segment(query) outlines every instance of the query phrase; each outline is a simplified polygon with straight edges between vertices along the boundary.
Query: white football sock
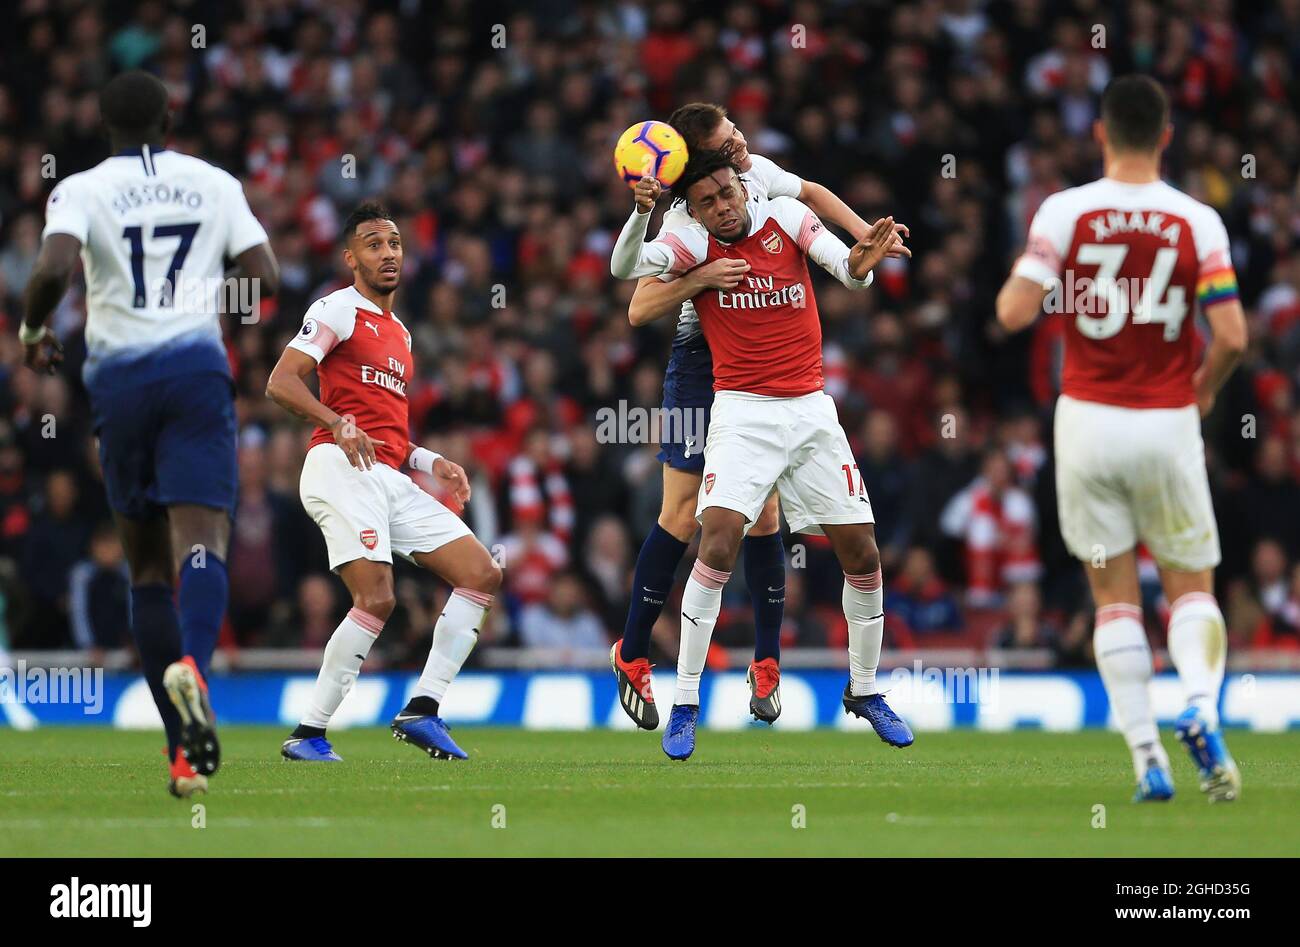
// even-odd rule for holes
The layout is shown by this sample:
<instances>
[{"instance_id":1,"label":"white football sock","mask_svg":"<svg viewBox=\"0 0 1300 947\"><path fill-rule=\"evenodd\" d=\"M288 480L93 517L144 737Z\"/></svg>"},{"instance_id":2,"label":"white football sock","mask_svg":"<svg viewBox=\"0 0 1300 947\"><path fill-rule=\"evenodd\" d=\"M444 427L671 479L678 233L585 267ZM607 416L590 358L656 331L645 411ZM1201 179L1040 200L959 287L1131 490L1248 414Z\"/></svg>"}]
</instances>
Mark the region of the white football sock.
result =
<instances>
[{"instance_id":1,"label":"white football sock","mask_svg":"<svg viewBox=\"0 0 1300 947\"><path fill-rule=\"evenodd\" d=\"M1155 757L1162 766L1169 767L1168 758L1160 742L1157 726L1151 709L1149 685L1153 675L1153 662L1139 607L1131 604L1113 604L1097 610L1093 642L1096 661L1117 721L1131 751L1135 773L1139 781L1144 775L1148 758Z\"/></svg>"},{"instance_id":2,"label":"white football sock","mask_svg":"<svg viewBox=\"0 0 1300 947\"><path fill-rule=\"evenodd\" d=\"M1168 650L1183 685L1188 704L1197 708L1212 729L1219 727L1218 702L1225 671L1227 643L1225 623L1215 597L1207 593L1194 592L1183 595L1173 603L1168 630Z\"/></svg>"},{"instance_id":3,"label":"white football sock","mask_svg":"<svg viewBox=\"0 0 1300 947\"><path fill-rule=\"evenodd\" d=\"M855 696L877 694L876 675L882 648L884 622L882 573L878 568L874 573L863 575L851 575L846 573L842 596L842 605L848 626L850 693Z\"/></svg>"},{"instance_id":4,"label":"white football sock","mask_svg":"<svg viewBox=\"0 0 1300 947\"><path fill-rule=\"evenodd\" d=\"M715 625L720 612L722 591L731 573L710 568L697 559L684 589L681 607L682 614L675 705L699 705L700 680L704 669Z\"/></svg>"},{"instance_id":5,"label":"white football sock","mask_svg":"<svg viewBox=\"0 0 1300 947\"><path fill-rule=\"evenodd\" d=\"M353 686L369 651L382 630L384 623L381 619L353 607L335 630L325 648L322 665L312 693L310 709L300 722L306 726L325 729L344 698Z\"/></svg>"},{"instance_id":6,"label":"white football sock","mask_svg":"<svg viewBox=\"0 0 1300 947\"><path fill-rule=\"evenodd\" d=\"M493 595L456 587L452 592L435 626L431 650L424 669L413 692L413 696L426 696L441 701L449 685L465 662L477 642L479 630L493 601Z\"/></svg>"}]
</instances>

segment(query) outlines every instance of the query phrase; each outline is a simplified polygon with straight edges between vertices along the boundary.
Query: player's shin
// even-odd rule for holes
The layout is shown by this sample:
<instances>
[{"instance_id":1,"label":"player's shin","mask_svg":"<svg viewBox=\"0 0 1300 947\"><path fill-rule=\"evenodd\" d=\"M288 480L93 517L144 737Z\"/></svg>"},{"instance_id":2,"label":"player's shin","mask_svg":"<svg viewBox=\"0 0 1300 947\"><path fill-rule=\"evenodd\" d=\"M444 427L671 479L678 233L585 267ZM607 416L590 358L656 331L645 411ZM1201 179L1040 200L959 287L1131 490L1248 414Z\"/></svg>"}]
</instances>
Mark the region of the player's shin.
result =
<instances>
[{"instance_id":1,"label":"player's shin","mask_svg":"<svg viewBox=\"0 0 1300 947\"><path fill-rule=\"evenodd\" d=\"M681 636L677 669L677 688L674 703L678 705L698 705L701 678L706 661L713 633L721 608L722 591L731 573L713 569L697 559L683 593L681 611Z\"/></svg>"},{"instance_id":2,"label":"player's shin","mask_svg":"<svg viewBox=\"0 0 1300 947\"><path fill-rule=\"evenodd\" d=\"M633 578L633 589L623 636L620 646L620 658L628 662L647 657L653 626L658 620L672 586L674 575L688 545L679 540L656 523L647 536L638 555Z\"/></svg>"},{"instance_id":3,"label":"player's shin","mask_svg":"<svg viewBox=\"0 0 1300 947\"><path fill-rule=\"evenodd\" d=\"M1168 629L1168 649L1184 689L1188 705L1199 710L1210 730L1219 728L1218 701L1224 676L1227 645L1225 622L1214 596L1201 592L1192 592L1179 597L1173 604Z\"/></svg>"},{"instance_id":4,"label":"player's shin","mask_svg":"<svg viewBox=\"0 0 1300 947\"><path fill-rule=\"evenodd\" d=\"M131 629L139 652L143 672L163 722L168 744L168 760L174 760L181 742L181 723L178 711L168 696L162 679L167 668L182 657L180 632L172 589L165 585L133 586L131 593Z\"/></svg>"},{"instance_id":5,"label":"player's shin","mask_svg":"<svg viewBox=\"0 0 1300 947\"><path fill-rule=\"evenodd\" d=\"M1140 782L1152 760L1168 770L1168 758L1160 742L1157 726L1151 707L1149 685L1153 675L1153 661L1138 605L1113 604L1097 609L1093 642L1096 659L1115 717L1132 753L1135 774Z\"/></svg>"},{"instance_id":6,"label":"player's shin","mask_svg":"<svg viewBox=\"0 0 1300 947\"><path fill-rule=\"evenodd\" d=\"M874 573L863 575L851 575L846 572L842 596L842 604L848 627L850 679L850 693L855 696L877 694L876 675L882 648L884 622L882 573L878 568Z\"/></svg>"},{"instance_id":7,"label":"player's shin","mask_svg":"<svg viewBox=\"0 0 1300 947\"><path fill-rule=\"evenodd\" d=\"M212 655L217 643L229 596L229 583L227 569L223 560L209 552L200 559L196 554L186 558L181 568L177 599L180 615L180 623L184 652L194 659L200 674L206 676Z\"/></svg>"},{"instance_id":8,"label":"player's shin","mask_svg":"<svg viewBox=\"0 0 1300 947\"><path fill-rule=\"evenodd\" d=\"M457 587L452 592L435 626L432 645L426 664L404 713L412 713L437 715L446 691L477 643L479 631L493 601L493 595Z\"/></svg>"},{"instance_id":9,"label":"player's shin","mask_svg":"<svg viewBox=\"0 0 1300 947\"><path fill-rule=\"evenodd\" d=\"M371 648L382 630L384 623L381 619L353 607L335 630L325 648L322 666L312 693L310 708L293 736L298 737L322 735L344 698L351 689Z\"/></svg>"},{"instance_id":10,"label":"player's shin","mask_svg":"<svg viewBox=\"0 0 1300 947\"><path fill-rule=\"evenodd\" d=\"M784 616L785 594L785 557L780 532L762 536L748 535L742 544L745 579L753 601L756 636L754 661L769 659L780 660L780 634Z\"/></svg>"}]
</instances>

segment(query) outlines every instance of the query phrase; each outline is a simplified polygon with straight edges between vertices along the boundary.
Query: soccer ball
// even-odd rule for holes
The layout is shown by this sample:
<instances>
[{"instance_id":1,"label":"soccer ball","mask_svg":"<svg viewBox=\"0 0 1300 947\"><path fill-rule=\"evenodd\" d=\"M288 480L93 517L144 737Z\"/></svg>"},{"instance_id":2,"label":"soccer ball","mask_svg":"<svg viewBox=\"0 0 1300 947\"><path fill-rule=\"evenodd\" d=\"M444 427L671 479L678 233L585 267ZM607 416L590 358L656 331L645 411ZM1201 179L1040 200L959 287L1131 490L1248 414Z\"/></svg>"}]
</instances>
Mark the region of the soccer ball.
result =
<instances>
[{"instance_id":1,"label":"soccer ball","mask_svg":"<svg viewBox=\"0 0 1300 947\"><path fill-rule=\"evenodd\" d=\"M688 158L688 151L684 140L678 132L666 123L658 121L644 121L629 127L620 137L614 151L614 161L617 172L628 185L634 188L643 175L652 175L666 188L670 188L681 176Z\"/></svg>"}]
</instances>

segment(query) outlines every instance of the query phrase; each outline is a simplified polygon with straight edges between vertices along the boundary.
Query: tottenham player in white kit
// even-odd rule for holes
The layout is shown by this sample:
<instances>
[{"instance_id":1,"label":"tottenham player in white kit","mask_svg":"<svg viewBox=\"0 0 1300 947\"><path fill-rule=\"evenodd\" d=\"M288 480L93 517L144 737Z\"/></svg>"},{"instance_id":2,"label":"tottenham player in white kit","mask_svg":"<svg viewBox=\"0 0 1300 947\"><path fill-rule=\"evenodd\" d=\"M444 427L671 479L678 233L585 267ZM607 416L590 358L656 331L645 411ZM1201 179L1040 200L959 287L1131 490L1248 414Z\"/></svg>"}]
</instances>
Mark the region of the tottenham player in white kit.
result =
<instances>
[{"instance_id":1,"label":"tottenham player in white kit","mask_svg":"<svg viewBox=\"0 0 1300 947\"><path fill-rule=\"evenodd\" d=\"M339 574L352 597L352 608L330 638L306 715L282 746L282 756L295 761L340 762L325 732L395 606L392 561L393 552L443 578L453 589L434 627L431 653L408 702L390 724L394 736L440 759L465 759L468 755L454 742L438 712L447 689L476 644L478 632L502 580L501 569L463 521L399 470L405 464L440 478L461 504L471 499L469 483L461 467L409 441L407 383L415 374L410 333L392 311L403 263L402 237L387 210L371 203L354 210L343 225L344 262L355 274L354 284L314 302L268 380L267 395L290 412L316 424L300 480L301 502L324 534L331 568ZM314 371L320 383L320 398L315 397L304 381Z\"/></svg>"},{"instance_id":2,"label":"tottenham player in white kit","mask_svg":"<svg viewBox=\"0 0 1300 947\"><path fill-rule=\"evenodd\" d=\"M86 280L85 380L107 493L131 572L131 624L144 672L167 733L171 792L182 797L205 789L221 758L204 679L229 599L225 561L236 494L236 432L232 383L219 321L224 290L238 285L245 300L275 293L279 272L264 230L251 212L239 182L225 171L164 147L171 119L164 84L145 72L129 72L112 79L101 92L100 107L114 155L91 169L63 179L49 195L43 245L27 291L21 336L28 366L52 372L61 359L61 346L45 323L66 290L80 255Z\"/></svg>"},{"instance_id":3,"label":"tottenham player in white kit","mask_svg":"<svg viewBox=\"0 0 1300 947\"><path fill-rule=\"evenodd\" d=\"M787 196L750 205L731 149L693 154L679 185L700 228L686 229L644 244L646 214L632 213L613 251L632 255L634 275L679 278L697 267L725 257L749 265L735 289L706 289L692 298L713 357L715 398L696 513L702 528L699 555L683 595L677 691L662 745L669 758L683 761L694 753L702 671L725 586L745 532L752 527L774 489L778 489L793 531L827 535L844 571L843 606L848 629L850 679L843 696L845 710L868 719L882 740L900 748L912 744L912 732L887 705L875 682L883 634L883 592L870 503L831 398L824 392L820 323L807 263L810 258L852 291L869 287L873 268L899 241L892 218L882 219L850 250L804 204Z\"/></svg>"},{"instance_id":4,"label":"tottenham player in white kit","mask_svg":"<svg viewBox=\"0 0 1300 947\"><path fill-rule=\"evenodd\" d=\"M1115 80L1106 91L1094 133L1105 155L1105 177L1045 199L1031 224L1026 247L997 299L997 318L1010 331L1029 327L1044 308L1067 320L1062 392L1055 414L1056 477L1061 531L1069 550L1084 563L1096 608L1094 651L1115 717L1131 749L1139 801L1169 799L1175 790L1150 704L1152 658L1143 623L1134 546L1144 542L1157 563L1170 611L1167 646L1188 700L1174 731L1200 772L1201 789L1214 801L1233 801L1240 791L1240 775L1219 730L1218 700L1225 670L1226 628L1213 593L1213 570L1221 558L1199 424L1246 347L1246 326L1223 224L1215 211L1159 180L1161 154L1172 136L1167 98L1158 83L1146 77L1130 76ZM1198 302L1212 337L1202 359L1194 319Z\"/></svg>"},{"instance_id":5,"label":"tottenham player in white kit","mask_svg":"<svg viewBox=\"0 0 1300 947\"><path fill-rule=\"evenodd\" d=\"M638 555L632 599L622 638L610 649L622 707L641 728L655 729L659 719L650 685L649 643L677 568L698 528L694 512L703 474L708 420L713 398L713 362L691 299L703 289L734 289L748 267L738 260L720 259L695 269L679 280L640 279L629 307L629 321L639 326L669 315L679 316L664 380L665 425L659 458L663 463L663 498L658 521L647 536ZM780 635L784 612L785 567L777 495L773 493L742 544L745 579L754 605L755 654L749 669L750 711L756 718L772 724L780 715ZM782 196L800 199L823 218L846 229L858 240L870 227L829 189L780 168L772 160L749 152L746 139L722 107L711 103L691 103L675 110L667 122L681 134L691 152L732 147L751 203ZM701 229L680 200L664 213L659 238L687 229ZM654 176L645 176L634 189L638 213L649 216L662 189ZM674 430L672 422L679 410L703 418L704 431ZM611 271L617 278L630 278L635 258L625 253L611 256ZM911 256L900 240L890 254ZM905 237L908 230L900 224L897 229Z\"/></svg>"}]
</instances>

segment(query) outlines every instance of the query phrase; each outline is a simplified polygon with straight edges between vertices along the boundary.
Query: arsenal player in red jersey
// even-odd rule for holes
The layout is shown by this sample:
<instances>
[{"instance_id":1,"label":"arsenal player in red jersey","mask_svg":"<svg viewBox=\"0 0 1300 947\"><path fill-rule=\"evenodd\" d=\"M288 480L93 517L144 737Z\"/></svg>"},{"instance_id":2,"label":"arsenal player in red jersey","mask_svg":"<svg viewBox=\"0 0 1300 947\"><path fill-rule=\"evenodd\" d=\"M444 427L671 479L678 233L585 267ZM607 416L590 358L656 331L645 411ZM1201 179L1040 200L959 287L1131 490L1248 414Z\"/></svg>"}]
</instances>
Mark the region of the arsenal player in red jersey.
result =
<instances>
[{"instance_id":1,"label":"arsenal player in red jersey","mask_svg":"<svg viewBox=\"0 0 1300 947\"><path fill-rule=\"evenodd\" d=\"M882 582L871 507L832 399L824 392L820 323L807 262L809 257L852 291L870 286L873 267L901 242L891 216L881 220L851 249L826 229L807 206L791 196L750 202L732 150L695 152L677 186L698 226L672 231L644 244L646 214L632 213L612 252L632 259L631 276L675 280L699 266L723 259L744 263L733 286L703 289L691 298L712 356L715 394L704 455L704 474L696 512L702 528L698 557L683 595L677 693L662 744L669 758L686 759L694 752L701 674L725 586L745 532L753 526L773 489L777 488L792 531L826 534L844 571L843 607L849 631L850 680L842 699L846 710L869 720L882 740L900 748L912 744L912 731L889 707L875 682L883 633Z\"/></svg>"},{"instance_id":2,"label":"arsenal player in red jersey","mask_svg":"<svg viewBox=\"0 0 1300 947\"><path fill-rule=\"evenodd\" d=\"M1064 321L1065 361L1054 426L1059 521L1063 537L1072 553L1084 563L1096 608L1094 651L1111 703L1131 751L1140 801L1169 799L1174 789L1149 699L1152 660L1143 625L1135 549L1142 541L1156 559L1170 610L1168 648L1185 690L1187 705L1175 728L1200 771L1202 788L1213 801L1232 801L1240 790L1240 776L1219 732L1218 701L1225 668L1226 628L1213 593L1213 570L1221 558L1199 424L1246 347L1246 327L1225 229L1216 211L1160 180L1161 155L1173 135L1164 89L1147 76L1117 78L1106 90L1094 134L1104 152L1105 174L1100 180L1047 197L1032 220L1026 247L996 301L999 322L1012 331L1031 326L1044 309ZM1211 333L1207 348L1196 333L1197 303Z\"/></svg>"},{"instance_id":3,"label":"arsenal player in red jersey","mask_svg":"<svg viewBox=\"0 0 1300 947\"><path fill-rule=\"evenodd\" d=\"M438 714L445 691L475 645L479 628L502 581L501 570L466 524L399 470L404 463L440 478L462 504L471 497L463 468L409 441L408 380L414 377L411 335L391 310L403 262L401 235L389 214L380 205L366 204L354 211L344 224L344 260L355 275L354 283L315 302L269 378L266 394L290 412L316 424L301 476L300 499L325 536L331 568L341 576L352 597L352 609L330 638L308 711L281 750L287 760L340 761L326 737L326 729L395 605L392 566L394 552L441 577L454 587L434 630L431 654L410 701L392 722L393 735L443 759L466 759ZM320 399L314 396L304 381L314 370L319 377Z\"/></svg>"}]
</instances>

